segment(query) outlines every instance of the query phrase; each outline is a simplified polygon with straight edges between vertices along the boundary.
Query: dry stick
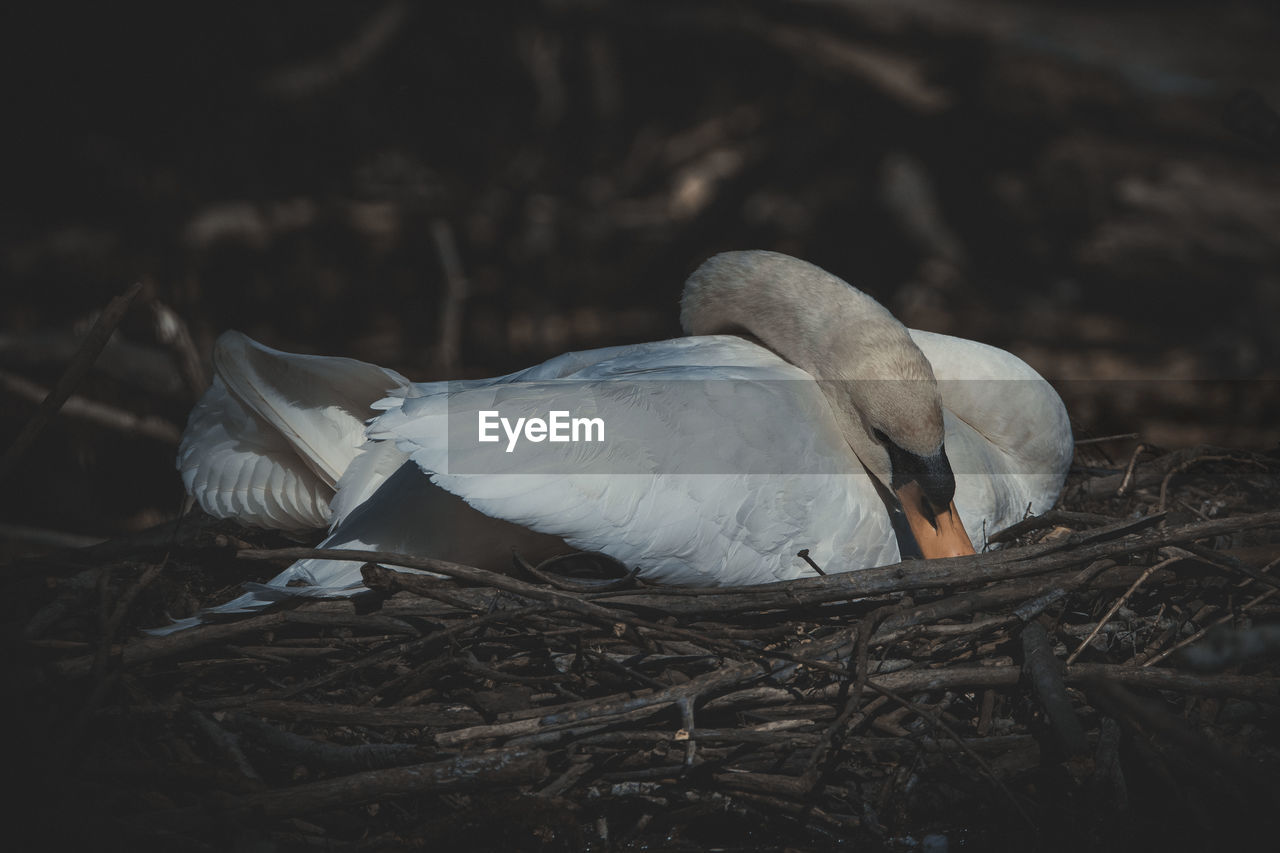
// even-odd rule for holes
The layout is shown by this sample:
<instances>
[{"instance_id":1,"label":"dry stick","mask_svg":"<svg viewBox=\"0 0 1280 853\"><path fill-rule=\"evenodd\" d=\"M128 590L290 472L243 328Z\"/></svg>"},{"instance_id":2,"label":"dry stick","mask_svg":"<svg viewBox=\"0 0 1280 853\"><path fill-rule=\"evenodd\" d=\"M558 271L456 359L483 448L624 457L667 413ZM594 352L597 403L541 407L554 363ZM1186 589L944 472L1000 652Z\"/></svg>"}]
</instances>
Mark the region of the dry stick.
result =
<instances>
[{"instance_id":1,"label":"dry stick","mask_svg":"<svg viewBox=\"0 0 1280 853\"><path fill-rule=\"evenodd\" d=\"M1112 605L1081 644L1067 657L1066 665L1071 665L1087 647L1110 620L1148 578L1161 568L1184 559L1180 556L1175 556L1148 567Z\"/></svg>"},{"instance_id":2,"label":"dry stick","mask_svg":"<svg viewBox=\"0 0 1280 853\"><path fill-rule=\"evenodd\" d=\"M188 715L197 727L230 762L239 774L247 779L260 781L261 777L241 749L238 738L225 730L206 714L197 710L191 710Z\"/></svg>"},{"instance_id":3,"label":"dry stick","mask_svg":"<svg viewBox=\"0 0 1280 853\"><path fill-rule=\"evenodd\" d=\"M821 781L820 767L860 704L868 678L868 659L871 638L882 622L902 609L894 604L876 610L860 621L857 627L857 638L855 648L855 682L842 710L823 734L818 746L812 751L801 779L805 794ZM847 688L848 682L844 681L841 688Z\"/></svg>"},{"instance_id":4,"label":"dry stick","mask_svg":"<svg viewBox=\"0 0 1280 853\"><path fill-rule=\"evenodd\" d=\"M431 221L430 230L439 256L445 279L439 314L439 338L436 359L436 367L447 374L458 366L461 341L462 309L468 294L468 282L463 269L453 230L447 221L438 218Z\"/></svg>"},{"instance_id":5,"label":"dry stick","mask_svg":"<svg viewBox=\"0 0 1280 853\"><path fill-rule=\"evenodd\" d=\"M72 394L63 403L61 411L66 417L84 421L129 435L139 436L174 445L178 444L182 431L170 421L154 416L139 416L120 408ZM27 400L38 403L48 398L50 391L42 386L6 371L0 371L0 389Z\"/></svg>"},{"instance_id":6,"label":"dry stick","mask_svg":"<svg viewBox=\"0 0 1280 853\"><path fill-rule=\"evenodd\" d=\"M287 561L314 558L389 564L427 570L472 583L501 589L521 596L554 603L558 609L623 626L633 624L705 644L707 637L697 633L641 621L595 602L651 608L675 615L740 613L745 611L795 608L916 589L993 581L1039 574L1101 559L1261 527L1280 527L1280 510L1206 521L1152 531L1142 535L1122 535L1137 525L1150 525L1163 516L1154 516L1074 535L1053 542L973 556L904 562L888 566L739 588L677 588L607 593L581 597L523 582L515 578L437 559L378 551L294 548L267 550L240 550L236 557L250 560ZM425 579L366 565L367 581L394 583L396 588L417 589Z\"/></svg>"},{"instance_id":7,"label":"dry stick","mask_svg":"<svg viewBox=\"0 0 1280 853\"><path fill-rule=\"evenodd\" d=\"M1187 673L1167 668L1142 668L1123 665L1077 663L1066 669L1065 682L1073 685L1100 678L1137 687L1274 701L1280 694L1280 679L1260 676ZM953 665L936 669L912 669L871 676L868 683L899 691L922 691L960 687L969 688L1003 687L1018 684L1022 670L1016 666ZM761 705L795 702L795 693L782 688L757 686L748 698ZM802 693L806 700L829 701L839 695L840 684L831 684ZM729 694L708 704L708 708L719 709L734 706L737 694Z\"/></svg>"},{"instance_id":8,"label":"dry stick","mask_svg":"<svg viewBox=\"0 0 1280 853\"><path fill-rule=\"evenodd\" d=\"M1080 439L1073 441L1076 447L1102 443L1119 440L1134 440L1140 437L1140 433L1127 433L1108 436Z\"/></svg>"},{"instance_id":9,"label":"dry stick","mask_svg":"<svg viewBox=\"0 0 1280 853\"><path fill-rule=\"evenodd\" d=\"M379 552L321 549L280 549L280 551L249 552L241 551L236 555L277 554L286 551L326 554L329 559L357 560L361 559L430 570L459 579L494 587L527 598L548 603L560 610L566 611L598 623L619 633L640 628L704 645L708 648L731 652L738 651L736 646L710 641L701 633L636 618L632 615L600 606L574 594L530 584L508 576L442 560ZM361 570L365 583L372 588L391 593L402 590L417 594L423 589L432 594L435 581L421 576L397 572L368 562Z\"/></svg>"},{"instance_id":10,"label":"dry stick","mask_svg":"<svg viewBox=\"0 0 1280 853\"><path fill-rule=\"evenodd\" d=\"M1063 678L1049 644L1047 632L1039 621L1032 621L1024 627L1021 637L1025 661L1024 666L1030 677L1030 682L1052 726L1067 754L1071 756L1083 755L1088 749L1088 743L1083 729L1067 695Z\"/></svg>"},{"instance_id":11,"label":"dry stick","mask_svg":"<svg viewBox=\"0 0 1280 853\"><path fill-rule=\"evenodd\" d=\"M1162 512L1166 509L1168 488L1172 479L1177 475L1185 472L1196 465L1208 462L1232 461L1251 464L1266 470L1265 466L1253 459L1247 459L1229 455L1206 455L1191 458L1171 468L1164 477L1161 483L1159 494L1158 511Z\"/></svg>"},{"instance_id":12,"label":"dry stick","mask_svg":"<svg viewBox=\"0 0 1280 853\"><path fill-rule=\"evenodd\" d=\"M383 728L443 728L461 723L479 724L482 720L478 712L441 709L421 706L403 707L372 707L343 704L326 704L309 701L291 701L254 698L239 706L238 711L292 723L301 722L323 723L332 725ZM196 707L205 708L209 704L197 701Z\"/></svg>"},{"instance_id":13,"label":"dry stick","mask_svg":"<svg viewBox=\"0 0 1280 853\"><path fill-rule=\"evenodd\" d=\"M142 283L135 283L123 294L114 298L99 316L82 342L78 351L54 387L14 441L0 458L0 480L4 479L83 379L142 289Z\"/></svg>"},{"instance_id":14,"label":"dry stick","mask_svg":"<svg viewBox=\"0 0 1280 853\"><path fill-rule=\"evenodd\" d=\"M480 617L454 629L443 629L428 635L383 648L358 660L335 667L309 680L270 694L264 698L283 700L332 682L354 672L408 655L419 653L452 636L461 628L477 628L482 626ZM244 703L243 697L232 697L222 700L216 700L216 707L233 707ZM501 612L501 616L507 618L529 612L529 608ZM384 687L380 688L365 698L371 701Z\"/></svg>"},{"instance_id":15,"label":"dry stick","mask_svg":"<svg viewBox=\"0 0 1280 853\"><path fill-rule=\"evenodd\" d=\"M509 749L491 751L447 760L365 772L221 801L214 812L197 807L151 813L145 819L170 827L204 826L229 814L235 816L261 815L268 817L294 816L390 798L442 792L456 792L537 782L547 775L546 754L539 751Z\"/></svg>"},{"instance_id":16,"label":"dry stick","mask_svg":"<svg viewBox=\"0 0 1280 853\"><path fill-rule=\"evenodd\" d=\"M728 661L718 669L663 690L637 694L631 693L572 703L539 716L490 725L476 726L436 735L436 744L443 748L453 748L470 741L488 738L529 735L569 728L582 723L597 725L613 721L640 718L677 704L686 697L696 699L761 678L769 674L768 668L751 661Z\"/></svg>"},{"instance_id":17,"label":"dry stick","mask_svg":"<svg viewBox=\"0 0 1280 853\"><path fill-rule=\"evenodd\" d=\"M1153 448L1144 443L1140 443L1134 450L1128 464L1123 478L1115 493L1116 496L1123 497L1127 492L1131 484L1136 467L1137 461L1140 454Z\"/></svg>"},{"instance_id":18,"label":"dry stick","mask_svg":"<svg viewBox=\"0 0 1280 853\"><path fill-rule=\"evenodd\" d=\"M1237 613L1228 613L1211 622L1192 635L1179 642L1172 647L1143 662L1141 666L1146 667L1156 664L1185 647L1199 641L1211 630L1219 625L1226 623L1236 618ZM1246 612L1279 592L1276 587L1272 587L1247 602L1238 609L1240 613ZM1275 560L1265 566L1260 570L1261 574L1280 564L1280 560ZM1253 582L1253 577L1241 582L1240 587Z\"/></svg>"},{"instance_id":19,"label":"dry stick","mask_svg":"<svg viewBox=\"0 0 1280 853\"><path fill-rule=\"evenodd\" d=\"M638 566L629 570L617 560L602 554L589 556L598 556L621 567L625 573L624 576L610 581L580 582L557 575L546 567L552 564L570 558L577 558L583 555L572 553L548 558L535 567L517 553L513 553L513 564L541 581L562 591L583 593L604 592L631 587L640 570Z\"/></svg>"},{"instance_id":20,"label":"dry stick","mask_svg":"<svg viewBox=\"0 0 1280 853\"><path fill-rule=\"evenodd\" d=\"M96 537L62 531L12 524L0 523L0 538L22 543L59 548L83 548L101 544L107 540Z\"/></svg>"},{"instance_id":21,"label":"dry stick","mask_svg":"<svg viewBox=\"0 0 1280 853\"><path fill-rule=\"evenodd\" d=\"M1131 471L1124 471L1109 475L1090 477L1072 487L1072 490L1087 498L1106 499L1117 497L1118 487L1125 485L1125 495L1140 487L1157 486L1170 468L1192 458L1210 453L1229 454L1235 451L1210 445L1198 445L1194 447L1176 450L1155 458L1147 463L1138 465Z\"/></svg>"},{"instance_id":22,"label":"dry stick","mask_svg":"<svg viewBox=\"0 0 1280 853\"><path fill-rule=\"evenodd\" d=\"M276 628L293 621L304 605L326 605L331 602L313 602L307 601L294 610L281 610L255 616L244 617L224 624L212 623L169 635L136 640L119 649L122 664L127 667L186 653L202 646L225 642L242 635ZM495 621L512 618L518 618L533 612L542 612L549 609L545 604L530 607L500 611L473 619L455 627L441 630L421 638L420 642L442 641L460 633L464 633ZM76 676L88 673L91 663L90 658L76 658L58 662L55 666L63 675Z\"/></svg>"},{"instance_id":23,"label":"dry stick","mask_svg":"<svg viewBox=\"0 0 1280 853\"><path fill-rule=\"evenodd\" d=\"M1136 687L1266 700L1274 702L1280 695L1280 679L1260 676L1246 676L1230 674L1211 674L1187 673L1165 668L1143 668L1118 665L1077 663L1067 668L1066 679L1068 683L1077 684L1099 679Z\"/></svg>"},{"instance_id":24,"label":"dry stick","mask_svg":"<svg viewBox=\"0 0 1280 853\"><path fill-rule=\"evenodd\" d=\"M906 562L884 567L749 587L690 590L666 589L592 596L593 600L617 606L646 606L676 615L740 613L744 611L778 609L785 610L869 596L934 587L982 583L1045 573L1093 561L1242 530L1263 527L1280 527L1280 510L1151 531L1141 536L1128 536L1109 542L1111 533L1104 529L1070 536L1055 542L973 556Z\"/></svg>"},{"instance_id":25,"label":"dry stick","mask_svg":"<svg viewBox=\"0 0 1280 853\"><path fill-rule=\"evenodd\" d=\"M955 731L943 721L940 715L936 715L908 700L892 690L873 682L868 683L875 690L901 706L908 708L923 720L944 732L988 777L1000 792L1005 796L1028 825L1034 827L1034 822L988 762L984 759Z\"/></svg>"},{"instance_id":26,"label":"dry stick","mask_svg":"<svg viewBox=\"0 0 1280 853\"><path fill-rule=\"evenodd\" d=\"M1275 560L1261 570L1255 569L1239 560L1224 554L1219 554L1211 550L1193 543L1184 543L1183 548L1197 559L1220 568L1246 575L1251 580L1275 589L1280 589L1280 580L1264 573L1276 564Z\"/></svg>"},{"instance_id":27,"label":"dry stick","mask_svg":"<svg viewBox=\"0 0 1280 853\"><path fill-rule=\"evenodd\" d=\"M286 622L286 612L278 611L252 617L248 617L225 624L212 624L166 636L148 638L128 643L122 648L111 651L119 651L122 665L128 667L163 658L182 654L203 646L225 641L234 637L279 626ZM58 662L55 666L62 675L74 677L89 673L92 663L92 658L81 657Z\"/></svg>"},{"instance_id":28,"label":"dry stick","mask_svg":"<svg viewBox=\"0 0 1280 853\"><path fill-rule=\"evenodd\" d=\"M536 796L549 798L562 796L572 789L581 778L595 768L595 764L589 758L575 755L575 759L568 769L553 781L537 792Z\"/></svg>"},{"instance_id":29,"label":"dry stick","mask_svg":"<svg viewBox=\"0 0 1280 853\"><path fill-rule=\"evenodd\" d=\"M1029 517L991 534L987 541L992 544L1011 541L1029 532L1058 524L1078 524L1099 525L1114 524L1115 518L1101 514L1060 510L1050 510L1040 515Z\"/></svg>"},{"instance_id":30,"label":"dry stick","mask_svg":"<svg viewBox=\"0 0 1280 853\"><path fill-rule=\"evenodd\" d=\"M426 751L417 745L400 743L368 743L350 746L319 741L291 733L255 717L241 713L227 713L226 722L250 737L295 760L307 761L336 772L351 772L420 763L427 757Z\"/></svg>"},{"instance_id":31,"label":"dry stick","mask_svg":"<svg viewBox=\"0 0 1280 853\"><path fill-rule=\"evenodd\" d=\"M204 364L187 324L178 313L158 299L152 299L150 303L157 339L168 346L178 361L184 378L193 398L197 398L205 392L209 385L209 378L205 370Z\"/></svg>"},{"instance_id":32,"label":"dry stick","mask_svg":"<svg viewBox=\"0 0 1280 853\"><path fill-rule=\"evenodd\" d=\"M361 23L349 40L336 47L330 54L272 71L260 83L261 89L268 94L283 98L302 98L316 95L350 77L378 57L403 29L415 10L415 4L400 0L390 0Z\"/></svg>"},{"instance_id":33,"label":"dry stick","mask_svg":"<svg viewBox=\"0 0 1280 853\"><path fill-rule=\"evenodd\" d=\"M871 640L877 645L895 640L906 634L911 627L941 619L966 615L976 610L1006 604L1013 601L1033 602L1056 590L1069 593L1097 578L1108 581L1102 588L1113 584L1112 579L1101 574L1117 565L1111 560L1106 559L1093 562L1083 570L1068 570L1037 578L1011 580L935 601L907 611L900 616L887 619L878 632ZM1030 614L1025 616L996 617L1003 623L1020 618L1025 622L1036 614L1024 603L1017 612ZM972 631L985 630L986 625L972 625ZM1126 569L1117 569L1122 575Z\"/></svg>"}]
</instances>

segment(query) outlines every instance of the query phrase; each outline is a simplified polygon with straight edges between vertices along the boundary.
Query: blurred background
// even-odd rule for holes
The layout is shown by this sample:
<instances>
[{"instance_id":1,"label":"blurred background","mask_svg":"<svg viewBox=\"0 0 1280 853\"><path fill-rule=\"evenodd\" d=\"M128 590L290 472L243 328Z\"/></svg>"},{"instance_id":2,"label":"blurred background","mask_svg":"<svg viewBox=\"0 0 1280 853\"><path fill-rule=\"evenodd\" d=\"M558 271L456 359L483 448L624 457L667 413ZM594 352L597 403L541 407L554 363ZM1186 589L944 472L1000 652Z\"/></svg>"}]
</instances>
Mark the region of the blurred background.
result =
<instances>
[{"instance_id":1,"label":"blurred background","mask_svg":"<svg viewBox=\"0 0 1280 853\"><path fill-rule=\"evenodd\" d=\"M0 446L7 446L66 367L97 312L136 280L146 287L72 402L24 455L0 492L0 541L69 543L157 524L181 510L181 486L172 466L177 434L208 379L208 352L218 332L235 327L274 347L372 360L418 379L502 374L567 350L677 336L681 282L703 259L723 249L772 248L811 260L876 296L910 326L974 338L1012 350L1056 382L1083 437L1129 432L1167 448L1205 442L1269 451L1280 437L1280 116L1280 8L1273 3L840 0L725 2L586 0L343 3L302 1L265 4L30 4L5 12L6 156L0 244ZM1124 465L1122 444L1096 463Z\"/></svg>"}]
</instances>

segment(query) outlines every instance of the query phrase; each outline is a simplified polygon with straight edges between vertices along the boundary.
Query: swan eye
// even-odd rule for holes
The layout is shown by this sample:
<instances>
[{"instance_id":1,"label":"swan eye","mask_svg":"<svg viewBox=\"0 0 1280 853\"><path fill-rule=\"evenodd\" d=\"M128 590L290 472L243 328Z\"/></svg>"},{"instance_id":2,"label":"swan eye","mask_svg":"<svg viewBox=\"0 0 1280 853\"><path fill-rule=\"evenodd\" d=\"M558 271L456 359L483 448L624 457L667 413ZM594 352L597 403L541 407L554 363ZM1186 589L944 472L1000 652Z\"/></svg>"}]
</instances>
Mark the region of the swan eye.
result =
<instances>
[{"instance_id":1,"label":"swan eye","mask_svg":"<svg viewBox=\"0 0 1280 853\"><path fill-rule=\"evenodd\" d=\"M872 435L875 440L884 445L888 445L890 442L888 438L884 432L877 428L873 428Z\"/></svg>"}]
</instances>

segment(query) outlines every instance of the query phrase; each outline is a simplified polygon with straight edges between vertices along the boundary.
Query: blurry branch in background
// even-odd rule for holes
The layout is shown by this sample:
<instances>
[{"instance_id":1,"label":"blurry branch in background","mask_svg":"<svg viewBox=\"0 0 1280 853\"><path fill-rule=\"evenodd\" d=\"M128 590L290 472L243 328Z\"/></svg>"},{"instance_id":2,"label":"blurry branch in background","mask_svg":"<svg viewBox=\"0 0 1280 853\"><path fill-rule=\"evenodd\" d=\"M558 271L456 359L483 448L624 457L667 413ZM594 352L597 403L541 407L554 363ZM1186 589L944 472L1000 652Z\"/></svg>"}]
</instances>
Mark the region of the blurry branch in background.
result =
<instances>
[{"instance_id":1,"label":"blurry branch in background","mask_svg":"<svg viewBox=\"0 0 1280 853\"><path fill-rule=\"evenodd\" d=\"M82 342L78 352L51 392L44 398L38 409L0 459L0 481L12 470L17 462L67 400L92 367L96 359L142 289L142 283L135 283L123 294L114 298L99 317Z\"/></svg>"},{"instance_id":2,"label":"blurry branch in background","mask_svg":"<svg viewBox=\"0 0 1280 853\"><path fill-rule=\"evenodd\" d=\"M61 413L67 417L92 423L127 434L145 437L176 445L180 439L181 431L176 425L156 416L139 416L119 408L72 394L61 405ZM0 370L0 391L38 404L49 396L49 390L19 376Z\"/></svg>"},{"instance_id":3,"label":"blurry branch in background","mask_svg":"<svg viewBox=\"0 0 1280 853\"><path fill-rule=\"evenodd\" d=\"M757 24L746 28L774 45L794 55L798 62L814 63L829 70L856 77L880 92L916 112L926 114L939 113L950 106L952 100L946 91L928 82L925 64L904 54L881 47L858 43L817 30L795 26L782 26L774 24Z\"/></svg>"},{"instance_id":4,"label":"blurry branch in background","mask_svg":"<svg viewBox=\"0 0 1280 853\"><path fill-rule=\"evenodd\" d=\"M452 228L444 219L434 219L431 224L431 234L439 255L444 275L444 285L442 291L435 362L438 369L446 372L455 370L460 362L463 305L468 294L468 285Z\"/></svg>"},{"instance_id":5,"label":"blurry branch in background","mask_svg":"<svg viewBox=\"0 0 1280 853\"><path fill-rule=\"evenodd\" d=\"M194 398L198 398L208 386L210 381L199 353L186 323L175 311L157 299L151 299L149 307L152 313L154 326L157 339L169 347L178 363L184 378Z\"/></svg>"},{"instance_id":6,"label":"blurry branch in background","mask_svg":"<svg viewBox=\"0 0 1280 853\"><path fill-rule=\"evenodd\" d=\"M101 544L107 541L99 537L83 535L69 532L21 525L0 523L0 539L43 547L68 549L89 547Z\"/></svg>"},{"instance_id":7,"label":"blurry branch in background","mask_svg":"<svg viewBox=\"0 0 1280 853\"><path fill-rule=\"evenodd\" d=\"M187 397L186 384L169 353L155 346L121 339L113 335L93 366L96 372L145 392L171 398ZM50 330L15 334L0 331L0 368L22 372L47 370L51 367L69 364L79 349L81 338L69 330Z\"/></svg>"},{"instance_id":8,"label":"blurry branch in background","mask_svg":"<svg viewBox=\"0 0 1280 853\"><path fill-rule=\"evenodd\" d=\"M561 66L563 49L562 41L556 33L544 28L536 28L521 33L517 43L520 56L528 71L535 90L538 94L537 112L539 123L545 127L553 127L564 117L568 107L568 93Z\"/></svg>"},{"instance_id":9,"label":"blurry branch in background","mask_svg":"<svg viewBox=\"0 0 1280 853\"><path fill-rule=\"evenodd\" d=\"M268 75L261 83L262 90L268 94L286 98L298 98L313 95L332 86L362 69L390 44L412 15L413 5L403 0L393 0L373 14L351 40L340 46L329 56L278 70Z\"/></svg>"}]
</instances>

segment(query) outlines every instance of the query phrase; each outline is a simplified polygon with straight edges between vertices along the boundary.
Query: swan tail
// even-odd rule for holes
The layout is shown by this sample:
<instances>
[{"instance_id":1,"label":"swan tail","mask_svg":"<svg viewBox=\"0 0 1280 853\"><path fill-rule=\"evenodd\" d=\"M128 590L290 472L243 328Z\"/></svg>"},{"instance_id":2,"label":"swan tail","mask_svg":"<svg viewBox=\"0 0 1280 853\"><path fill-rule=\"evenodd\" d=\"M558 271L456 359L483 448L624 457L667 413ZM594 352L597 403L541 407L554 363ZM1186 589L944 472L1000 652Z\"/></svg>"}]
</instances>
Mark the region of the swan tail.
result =
<instances>
[{"instance_id":1,"label":"swan tail","mask_svg":"<svg viewBox=\"0 0 1280 853\"><path fill-rule=\"evenodd\" d=\"M181 441L177 463L187 490L209 514L257 526L280 529L316 529L330 524L335 488L354 460L365 452L364 420L373 414L372 404L387 395L403 394L410 384L397 372L350 359L288 354L264 346L237 332L223 333L214 349L215 381L193 411ZM370 494L386 476L387 460L381 456L363 465L350 495Z\"/></svg>"},{"instance_id":2,"label":"swan tail","mask_svg":"<svg viewBox=\"0 0 1280 853\"><path fill-rule=\"evenodd\" d=\"M407 379L393 370L347 358L291 354L268 348L237 332L229 331L220 336L214 351L214 366L231 392L259 417L278 430L306 466L312 468L332 489L364 443L364 423L373 414L372 405L392 392L402 392L411 385Z\"/></svg>"}]
</instances>

